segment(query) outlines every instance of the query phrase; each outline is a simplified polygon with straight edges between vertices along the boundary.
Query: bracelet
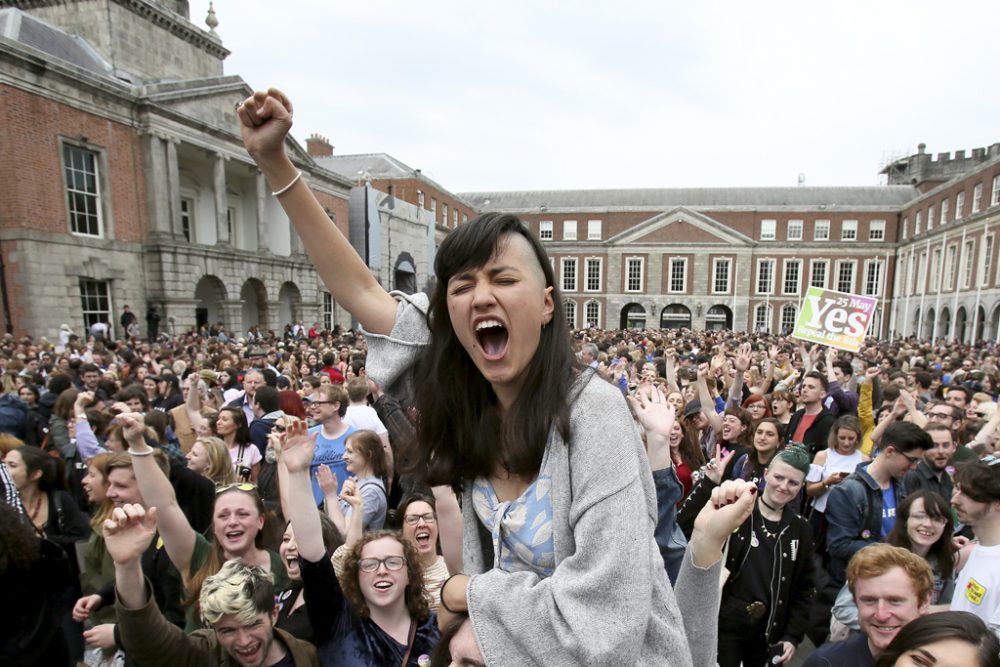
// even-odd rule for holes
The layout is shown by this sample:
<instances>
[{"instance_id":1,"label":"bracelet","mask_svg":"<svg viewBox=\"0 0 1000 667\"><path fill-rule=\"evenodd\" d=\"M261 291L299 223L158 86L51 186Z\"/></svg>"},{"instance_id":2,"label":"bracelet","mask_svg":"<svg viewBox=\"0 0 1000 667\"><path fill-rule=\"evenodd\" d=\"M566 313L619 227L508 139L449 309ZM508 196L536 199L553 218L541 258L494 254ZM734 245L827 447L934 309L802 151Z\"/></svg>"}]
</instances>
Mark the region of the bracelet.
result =
<instances>
[{"instance_id":1,"label":"bracelet","mask_svg":"<svg viewBox=\"0 0 1000 667\"><path fill-rule=\"evenodd\" d=\"M296 175L287 185L280 189L272 192L272 195L276 197L281 195L285 193L289 190L301 179L302 175L302 171L297 171Z\"/></svg>"},{"instance_id":2,"label":"bracelet","mask_svg":"<svg viewBox=\"0 0 1000 667\"><path fill-rule=\"evenodd\" d=\"M445 589L448 583L459 574L455 574L448 577L443 583L440 589L440 606L450 613L455 614L459 614L464 612L457 612L453 610L448 607L445 601Z\"/></svg>"},{"instance_id":3,"label":"bracelet","mask_svg":"<svg viewBox=\"0 0 1000 667\"><path fill-rule=\"evenodd\" d=\"M136 451L129 447L128 451L131 456L136 457L141 457L148 456L152 455L154 450L151 448L145 451Z\"/></svg>"}]
</instances>

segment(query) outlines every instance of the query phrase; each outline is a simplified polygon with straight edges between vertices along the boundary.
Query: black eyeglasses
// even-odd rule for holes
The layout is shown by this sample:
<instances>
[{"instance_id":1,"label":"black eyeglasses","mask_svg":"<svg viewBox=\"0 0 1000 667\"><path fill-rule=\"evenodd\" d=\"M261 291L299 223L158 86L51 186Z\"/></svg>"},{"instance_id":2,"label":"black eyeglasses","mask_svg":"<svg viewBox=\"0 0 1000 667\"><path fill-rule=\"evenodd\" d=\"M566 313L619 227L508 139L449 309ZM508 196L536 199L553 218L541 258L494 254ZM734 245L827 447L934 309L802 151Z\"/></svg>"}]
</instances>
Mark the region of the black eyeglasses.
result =
<instances>
[{"instance_id":1,"label":"black eyeglasses","mask_svg":"<svg viewBox=\"0 0 1000 667\"><path fill-rule=\"evenodd\" d=\"M921 457L915 457L908 454L902 451L896 450L902 456L912 465L918 464L921 460Z\"/></svg>"},{"instance_id":2,"label":"black eyeglasses","mask_svg":"<svg viewBox=\"0 0 1000 667\"><path fill-rule=\"evenodd\" d=\"M314 400L309 402L312 405L317 405L332 404L336 402L332 401L324 401Z\"/></svg>"},{"instance_id":3,"label":"black eyeglasses","mask_svg":"<svg viewBox=\"0 0 1000 667\"><path fill-rule=\"evenodd\" d=\"M287 430L287 426L275 424L274 426L273 424L272 430L279 433L283 433Z\"/></svg>"},{"instance_id":4,"label":"black eyeglasses","mask_svg":"<svg viewBox=\"0 0 1000 667\"><path fill-rule=\"evenodd\" d=\"M376 572L381 565L385 566L388 571L398 571L405 565L406 561L404 557L400 556L390 556L383 559L371 558L361 559L359 562L359 569L364 572L369 573Z\"/></svg>"},{"instance_id":5,"label":"black eyeglasses","mask_svg":"<svg viewBox=\"0 0 1000 667\"><path fill-rule=\"evenodd\" d=\"M428 513L422 514L409 514L404 516L404 521L407 525L414 526L418 524L421 519L428 524L436 523L436 514L432 512Z\"/></svg>"}]
</instances>

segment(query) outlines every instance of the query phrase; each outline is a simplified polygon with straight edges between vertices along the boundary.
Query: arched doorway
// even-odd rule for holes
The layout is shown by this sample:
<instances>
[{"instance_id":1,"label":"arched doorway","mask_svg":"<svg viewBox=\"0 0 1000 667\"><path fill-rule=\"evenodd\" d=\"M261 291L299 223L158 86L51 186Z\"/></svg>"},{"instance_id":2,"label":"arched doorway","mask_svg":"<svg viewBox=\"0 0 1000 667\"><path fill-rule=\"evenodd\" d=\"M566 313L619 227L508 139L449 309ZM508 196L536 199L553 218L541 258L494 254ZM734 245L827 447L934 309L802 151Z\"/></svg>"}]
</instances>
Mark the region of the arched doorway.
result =
<instances>
[{"instance_id":1,"label":"arched doorway","mask_svg":"<svg viewBox=\"0 0 1000 667\"><path fill-rule=\"evenodd\" d=\"M926 312L923 321L923 328L922 337L928 339L932 338L934 331L934 323L936 314L934 308L929 308Z\"/></svg>"},{"instance_id":2,"label":"arched doorway","mask_svg":"<svg viewBox=\"0 0 1000 667\"><path fill-rule=\"evenodd\" d=\"M194 297L197 301L195 316L197 327L210 326L223 320L222 313L222 303L227 299L227 293L223 282L217 277L213 275L205 275L198 282L195 288Z\"/></svg>"},{"instance_id":3,"label":"arched doorway","mask_svg":"<svg viewBox=\"0 0 1000 667\"><path fill-rule=\"evenodd\" d=\"M991 330L988 335L992 339L1000 339L1000 304L994 307L992 318L990 318Z\"/></svg>"},{"instance_id":4,"label":"arched doorway","mask_svg":"<svg viewBox=\"0 0 1000 667\"><path fill-rule=\"evenodd\" d=\"M254 325L267 327L267 296L266 289L261 281L255 278L249 278L241 288L240 298L242 303L241 313L242 321L242 332L246 332Z\"/></svg>"},{"instance_id":5,"label":"arched doorway","mask_svg":"<svg viewBox=\"0 0 1000 667\"><path fill-rule=\"evenodd\" d=\"M941 309L941 314L937 332L937 337L946 339L950 339L951 327L951 315L950 311L947 307Z\"/></svg>"},{"instance_id":6,"label":"arched doorway","mask_svg":"<svg viewBox=\"0 0 1000 667\"><path fill-rule=\"evenodd\" d=\"M282 283L278 297L279 319L278 326L283 328L285 324L294 324L301 318L300 311L301 295L297 286L291 282Z\"/></svg>"},{"instance_id":7,"label":"arched doorway","mask_svg":"<svg viewBox=\"0 0 1000 667\"><path fill-rule=\"evenodd\" d=\"M967 331L967 315L965 307L963 306L956 311L955 322L955 338L960 342L964 342Z\"/></svg>"},{"instance_id":8,"label":"arched doorway","mask_svg":"<svg viewBox=\"0 0 1000 667\"><path fill-rule=\"evenodd\" d=\"M916 308L914 311L913 318L912 322L911 335L918 337L920 336L920 309Z\"/></svg>"},{"instance_id":9,"label":"arched doorway","mask_svg":"<svg viewBox=\"0 0 1000 667\"><path fill-rule=\"evenodd\" d=\"M621 310L620 327L623 329L646 328L646 312L642 305L635 303L629 303Z\"/></svg>"},{"instance_id":10,"label":"arched doorway","mask_svg":"<svg viewBox=\"0 0 1000 667\"><path fill-rule=\"evenodd\" d=\"M705 329L711 331L724 329L728 330L732 329L733 321L733 315L731 309L724 305L714 305L706 313Z\"/></svg>"},{"instance_id":11,"label":"arched doorway","mask_svg":"<svg viewBox=\"0 0 1000 667\"><path fill-rule=\"evenodd\" d=\"M417 290L415 262L409 253L403 252L398 257L394 269L394 289L407 294L413 294Z\"/></svg>"},{"instance_id":12,"label":"arched doorway","mask_svg":"<svg viewBox=\"0 0 1000 667\"><path fill-rule=\"evenodd\" d=\"M692 320L691 312L689 308L681 304L672 304L667 306L661 311L660 320L660 328L665 329L672 329L691 328Z\"/></svg>"},{"instance_id":13,"label":"arched doorway","mask_svg":"<svg viewBox=\"0 0 1000 667\"><path fill-rule=\"evenodd\" d=\"M985 308L979 305L978 310L978 317L976 323L973 342L974 344L978 341L985 341L986 337L986 326L987 314Z\"/></svg>"}]
</instances>

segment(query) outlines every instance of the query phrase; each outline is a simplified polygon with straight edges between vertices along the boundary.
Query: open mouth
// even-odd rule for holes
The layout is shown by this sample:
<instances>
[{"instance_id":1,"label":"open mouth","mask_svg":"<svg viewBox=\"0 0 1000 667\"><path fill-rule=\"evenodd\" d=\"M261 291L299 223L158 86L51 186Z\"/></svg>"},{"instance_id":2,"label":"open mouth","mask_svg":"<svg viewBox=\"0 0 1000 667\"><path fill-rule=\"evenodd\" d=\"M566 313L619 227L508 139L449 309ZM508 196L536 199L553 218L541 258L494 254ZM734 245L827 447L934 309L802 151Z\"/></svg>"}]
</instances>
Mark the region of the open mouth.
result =
<instances>
[{"instance_id":1,"label":"open mouth","mask_svg":"<svg viewBox=\"0 0 1000 667\"><path fill-rule=\"evenodd\" d=\"M431 544L431 540L430 531L426 530L420 530L415 533L414 538L417 544L418 548L423 549L427 548Z\"/></svg>"},{"instance_id":2,"label":"open mouth","mask_svg":"<svg viewBox=\"0 0 1000 667\"><path fill-rule=\"evenodd\" d=\"M237 657L248 664L257 664L255 659L261 647L259 642L245 649L238 649L234 648L233 650Z\"/></svg>"},{"instance_id":3,"label":"open mouth","mask_svg":"<svg viewBox=\"0 0 1000 667\"><path fill-rule=\"evenodd\" d=\"M240 530L234 530L232 531L227 531L225 534L225 538L228 540L237 540L243 537L246 531Z\"/></svg>"},{"instance_id":4,"label":"open mouth","mask_svg":"<svg viewBox=\"0 0 1000 667\"><path fill-rule=\"evenodd\" d=\"M373 588L382 591L388 590L393 587L393 582L386 580L380 580L372 584Z\"/></svg>"},{"instance_id":5,"label":"open mouth","mask_svg":"<svg viewBox=\"0 0 1000 667\"><path fill-rule=\"evenodd\" d=\"M508 331L500 321L495 319L486 319L477 323L475 333L477 341L485 356L489 360L496 360L502 358L507 348L508 337Z\"/></svg>"}]
</instances>

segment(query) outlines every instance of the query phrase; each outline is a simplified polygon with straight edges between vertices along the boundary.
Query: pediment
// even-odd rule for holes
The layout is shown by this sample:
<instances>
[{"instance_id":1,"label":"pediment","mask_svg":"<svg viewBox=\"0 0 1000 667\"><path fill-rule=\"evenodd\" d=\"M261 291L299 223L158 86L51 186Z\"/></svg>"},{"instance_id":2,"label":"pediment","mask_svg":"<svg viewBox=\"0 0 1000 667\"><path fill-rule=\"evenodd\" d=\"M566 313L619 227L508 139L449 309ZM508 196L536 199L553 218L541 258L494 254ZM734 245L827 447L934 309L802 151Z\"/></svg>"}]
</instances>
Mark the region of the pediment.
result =
<instances>
[{"instance_id":1,"label":"pediment","mask_svg":"<svg viewBox=\"0 0 1000 667\"><path fill-rule=\"evenodd\" d=\"M660 213L607 240L610 245L625 244L647 244L720 245L734 245L751 246L755 245L753 239L706 215L683 207L677 207L672 210Z\"/></svg>"},{"instance_id":2,"label":"pediment","mask_svg":"<svg viewBox=\"0 0 1000 667\"><path fill-rule=\"evenodd\" d=\"M144 86L143 97L157 107L169 113L211 128L227 135L239 136L239 127L234 104L255 92L240 76L229 76L219 78L155 84ZM286 141L286 147L293 160L311 161L304 149L289 135Z\"/></svg>"}]
</instances>

